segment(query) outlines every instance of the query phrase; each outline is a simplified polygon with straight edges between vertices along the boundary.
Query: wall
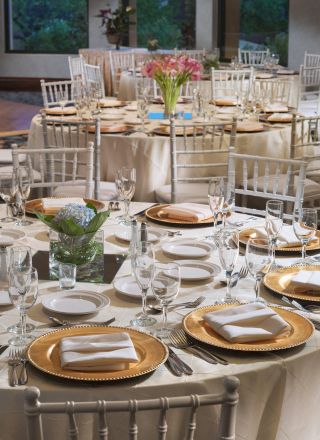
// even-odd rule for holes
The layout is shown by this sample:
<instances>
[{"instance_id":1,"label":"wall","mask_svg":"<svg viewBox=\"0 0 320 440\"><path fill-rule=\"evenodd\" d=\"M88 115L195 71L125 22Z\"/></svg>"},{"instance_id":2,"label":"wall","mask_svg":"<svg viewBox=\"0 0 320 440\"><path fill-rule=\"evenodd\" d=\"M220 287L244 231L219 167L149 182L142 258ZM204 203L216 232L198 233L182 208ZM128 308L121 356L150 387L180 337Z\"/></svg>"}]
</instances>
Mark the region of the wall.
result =
<instances>
[{"instance_id":1,"label":"wall","mask_svg":"<svg viewBox=\"0 0 320 440\"><path fill-rule=\"evenodd\" d=\"M304 54L305 50L312 53L320 54L320 4L319 0L290 0L289 9L289 67L296 69L303 63Z\"/></svg>"}]
</instances>

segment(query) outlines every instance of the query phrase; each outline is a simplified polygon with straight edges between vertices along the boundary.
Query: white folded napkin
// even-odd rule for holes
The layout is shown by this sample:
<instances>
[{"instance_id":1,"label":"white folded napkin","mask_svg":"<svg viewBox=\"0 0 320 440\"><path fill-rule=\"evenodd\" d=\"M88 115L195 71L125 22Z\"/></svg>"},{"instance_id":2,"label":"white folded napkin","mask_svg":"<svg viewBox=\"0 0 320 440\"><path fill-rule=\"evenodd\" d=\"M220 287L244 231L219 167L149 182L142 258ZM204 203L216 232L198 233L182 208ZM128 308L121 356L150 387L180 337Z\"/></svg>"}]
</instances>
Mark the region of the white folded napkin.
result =
<instances>
[{"instance_id":1,"label":"white folded napkin","mask_svg":"<svg viewBox=\"0 0 320 440\"><path fill-rule=\"evenodd\" d=\"M60 343L60 351L61 367L67 369L85 371L98 371L121 370L128 368L128 363L137 362L138 358L133 343L128 333L113 333L111 334L101 334L80 336L76 336L68 338L63 338Z\"/></svg>"},{"instance_id":2,"label":"white folded napkin","mask_svg":"<svg viewBox=\"0 0 320 440\"><path fill-rule=\"evenodd\" d=\"M76 197L70 197L68 198L42 198L41 203L42 201L42 206L44 210L53 209L60 209L67 205L68 204L73 203L83 205L85 206L86 204L83 199L84 198Z\"/></svg>"},{"instance_id":3,"label":"white folded napkin","mask_svg":"<svg viewBox=\"0 0 320 440\"><path fill-rule=\"evenodd\" d=\"M288 106L282 104L278 102L274 102L276 103L271 103L265 106L264 109L265 112L288 112Z\"/></svg>"},{"instance_id":4,"label":"white folded napkin","mask_svg":"<svg viewBox=\"0 0 320 440\"><path fill-rule=\"evenodd\" d=\"M202 204L192 203L179 203L177 204L173 204L166 207L159 211L158 215L161 217L166 217L185 221L196 222L207 219L212 217L211 209L207 206Z\"/></svg>"},{"instance_id":5,"label":"white folded napkin","mask_svg":"<svg viewBox=\"0 0 320 440\"><path fill-rule=\"evenodd\" d=\"M258 341L272 339L285 336L290 329L289 324L284 320L273 310L263 304L257 303L248 304L224 309L218 311L205 314L203 318L212 328L217 333L230 342L235 343L241 343Z\"/></svg>"},{"instance_id":6,"label":"white folded napkin","mask_svg":"<svg viewBox=\"0 0 320 440\"><path fill-rule=\"evenodd\" d=\"M282 247L292 247L301 246L301 243L297 238L291 225L287 225L283 226L278 237L278 245ZM258 226L254 228L258 238L268 239L268 235L265 226ZM319 239L317 237L313 237L309 242L316 241Z\"/></svg>"},{"instance_id":7,"label":"white folded napkin","mask_svg":"<svg viewBox=\"0 0 320 440\"><path fill-rule=\"evenodd\" d=\"M266 119L269 121L274 122L291 122L292 120L293 115L289 113L274 113Z\"/></svg>"},{"instance_id":8,"label":"white folded napkin","mask_svg":"<svg viewBox=\"0 0 320 440\"><path fill-rule=\"evenodd\" d=\"M319 294L320 288L320 271L311 271L301 270L296 274L292 277L291 282L295 286L301 291L312 294L312 293L316 293Z\"/></svg>"}]
</instances>

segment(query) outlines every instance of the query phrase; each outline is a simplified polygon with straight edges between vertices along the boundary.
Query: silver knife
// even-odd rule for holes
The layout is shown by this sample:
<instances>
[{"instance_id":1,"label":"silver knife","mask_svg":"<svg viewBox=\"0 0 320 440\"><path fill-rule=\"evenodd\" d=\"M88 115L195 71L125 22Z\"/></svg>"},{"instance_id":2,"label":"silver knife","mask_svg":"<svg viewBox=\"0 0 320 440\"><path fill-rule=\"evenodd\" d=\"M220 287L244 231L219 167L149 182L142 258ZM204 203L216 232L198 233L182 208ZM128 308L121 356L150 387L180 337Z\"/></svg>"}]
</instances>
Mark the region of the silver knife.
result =
<instances>
[{"instance_id":1,"label":"silver knife","mask_svg":"<svg viewBox=\"0 0 320 440\"><path fill-rule=\"evenodd\" d=\"M191 367L187 364L168 346L167 347L169 351L169 357L170 357L174 360L177 365L182 371L184 374L191 375L193 374L193 371Z\"/></svg>"},{"instance_id":2,"label":"silver knife","mask_svg":"<svg viewBox=\"0 0 320 440\"><path fill-rule=\"evenodd\" d=\"M1 345L0 348L0 354L2 354L8 347L8 345Z\"/></svg>"},{"instance_id":3,"label":"silver knife","mask_svg":"<svg viewBox=\"0 0 320 440\"><path fill-rule=\"evenodd\" d=\"M165 363L170 372L176 376L181 377L183 374L182 370L179 368L178 367L176 363L173 358L169 355Z\"/></svg>"}]
</instances>

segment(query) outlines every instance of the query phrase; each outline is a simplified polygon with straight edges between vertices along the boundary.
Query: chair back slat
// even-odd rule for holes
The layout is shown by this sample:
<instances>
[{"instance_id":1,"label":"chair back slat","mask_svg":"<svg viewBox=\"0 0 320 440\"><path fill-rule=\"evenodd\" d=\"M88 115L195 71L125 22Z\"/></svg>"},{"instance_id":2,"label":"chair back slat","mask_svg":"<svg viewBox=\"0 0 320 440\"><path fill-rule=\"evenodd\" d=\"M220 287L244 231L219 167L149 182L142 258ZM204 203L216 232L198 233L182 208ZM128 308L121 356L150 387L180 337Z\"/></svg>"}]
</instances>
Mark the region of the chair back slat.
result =
<instances>
[{"instance_id":1,"label":"chair back slat","mask_svg":"<svg viewBox=\"0 0 320 440\"><path fill-rule=\"evenodd\" d=\"M158 426L158 431L159 435L158 436L158 440L165 440L167 436L168 429L167 418L167 411L169 408L168 398L164 397L160 398L160 412Z\"/></svg>"},{"instance_id":2,"label":"chair back slat","mask_svg":"<svg viewBox=\"0 0 320 440\"><path fill-rule=\"evenodd\" d=\"M129 440L137 440L138 436L138 427L136 419L137 405L137 401L135 400L130 400L129 403Z\"/></svg>"},{"instance_id":3,"label":"chair back slat","mask_svg":"<svg viewBox=\"0 0 320 440\"><path fill-rule=\"evenodd\" d=\"M240 48L238 50L238 61L243 64L254 66L261 66L265 63L266 58L270 53L269 49L263 50L244 50Z\"/></svg>"},{"instance_id":4,"label":"chair back slat","mask_svg":"<svg viewBox=\"0 0 320 440\"><path fill-rule=\"evenodd\" d=\"M65 410L68 416L69 424L69 426L68 431L70 440L78 440L79 438L79 432L75 417L74 410L74 402L72 401L67 401L66 404L66 410Z\"/></svg>"},{"instance_id":5,"label":"chair back slat","mask_svg":"<svg viewBox=\"0 0 320 440\"><path fill-rule=\"evenodd\" d=\"M247 92L249 91L253 76L253 69L251 68L249 72L246 70L217 70L213 67L211 70L211 98L214 100L220 98L225 98L229 96L236 99L240 92L241 93Z\"/></svg>"},{"instance_id":6,"label":"chair back slat","mask_svg":"<svg viewBox=\"0 0 320 440\"><path fill-rule=\"evenodd\" d=\"M106 405L105 401L98 400L97 404L98 418L98 432L99 440L108 440L109 434L109 433L106 410Z\"/></svg>"}]
</instances>

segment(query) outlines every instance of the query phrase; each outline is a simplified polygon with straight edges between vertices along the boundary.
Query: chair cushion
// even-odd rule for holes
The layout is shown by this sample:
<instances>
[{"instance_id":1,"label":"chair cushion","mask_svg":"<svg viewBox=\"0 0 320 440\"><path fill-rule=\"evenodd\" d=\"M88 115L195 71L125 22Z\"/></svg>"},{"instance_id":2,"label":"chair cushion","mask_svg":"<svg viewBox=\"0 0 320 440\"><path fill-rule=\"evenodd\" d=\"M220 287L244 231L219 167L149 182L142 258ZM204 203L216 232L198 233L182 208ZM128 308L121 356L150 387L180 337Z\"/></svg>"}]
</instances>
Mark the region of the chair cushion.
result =
<instances>
[{"instance_id":1,"label":"chair cushion","mask_svg":"<svg viewBox=\"0 0 320 440\"><path fill-rule=\"evenodd\" d=\"M177 202L181 203L186 202L191 202L195 203L208 204L208 183L182 183L177 185ZM171 203L171 185L169 184L161 187L155 191L155 198L158 203Z\"/></svg>"},{"instance_id":2,"label":"chair cushion","mask_svg":"<svg viewBox=\"0 0 320 440\"><path fill-rule=\"evenodd\" d=\"M12 162L12 150L10 149L0 149L0 164L11 164ZM19 161L20 163L25 161L26 160L26 156L25 154L21 155L19 153L18 158L19 156Z\"/></svg>"},{"instance_id":3,"label":"chair cushion","mask_svg":"<svg viewBox=\"0 0 320 440\"><path fill-rule=\"evenodd\" d=\"M66 195L69 197L85 197L85 184L81 185L70 186L66 185L61 185L55 188L53 195L56 197L65 197ZM117 198L117 191L114 182L100 182L100 191L99 200L106 201L113 200Z\"/></svg>"},{"instance_id":4,"label":"chair cushion","mask_svg":"<svg viewBox=\"0 0 320 440\"><path fill-rule=\"evenodd\" d=\"M0 172L3 173L9 173L13 174L13 165L1 166L1 162L0 164ZM39 171L33 170L33 178L34 182L40 182L41 180L41 175Z\"/></svg>"}]
</instances>

